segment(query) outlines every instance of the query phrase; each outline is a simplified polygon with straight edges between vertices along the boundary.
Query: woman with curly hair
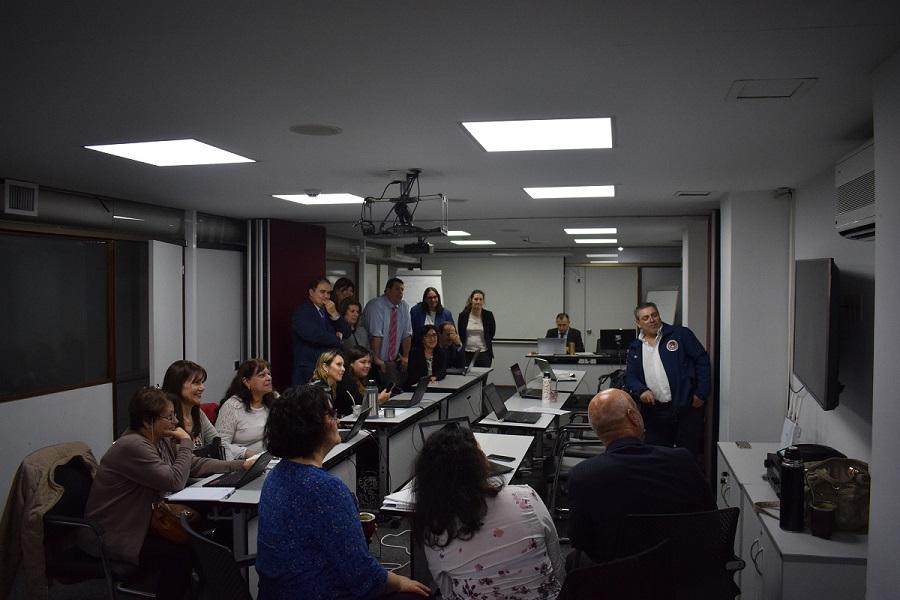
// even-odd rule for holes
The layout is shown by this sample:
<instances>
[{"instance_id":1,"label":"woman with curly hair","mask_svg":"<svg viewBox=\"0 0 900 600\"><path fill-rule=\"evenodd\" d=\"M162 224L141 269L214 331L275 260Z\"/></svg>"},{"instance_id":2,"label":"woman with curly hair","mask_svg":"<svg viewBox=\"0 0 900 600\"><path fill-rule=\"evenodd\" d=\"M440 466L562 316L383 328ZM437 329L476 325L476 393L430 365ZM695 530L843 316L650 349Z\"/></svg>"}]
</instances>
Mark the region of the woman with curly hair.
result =
<instances>
[{"instance_id":1,"label":"woman with curly hair","mask_svg":"<svg viewBox=\"0 0 900 600\"><path fill-rule=\"evenodd\" d=\"M501 480L489 478L488 461L470 430L453 422L428 437L416 460L414 485L416 503L413 518L413 537L423 545L429 568L445 599L489 598L552 599L559 593L564 573L564 561L560 551L557 533L549 512L535 491L527 485L503 485Z\"/></svg>"}]
</instances>

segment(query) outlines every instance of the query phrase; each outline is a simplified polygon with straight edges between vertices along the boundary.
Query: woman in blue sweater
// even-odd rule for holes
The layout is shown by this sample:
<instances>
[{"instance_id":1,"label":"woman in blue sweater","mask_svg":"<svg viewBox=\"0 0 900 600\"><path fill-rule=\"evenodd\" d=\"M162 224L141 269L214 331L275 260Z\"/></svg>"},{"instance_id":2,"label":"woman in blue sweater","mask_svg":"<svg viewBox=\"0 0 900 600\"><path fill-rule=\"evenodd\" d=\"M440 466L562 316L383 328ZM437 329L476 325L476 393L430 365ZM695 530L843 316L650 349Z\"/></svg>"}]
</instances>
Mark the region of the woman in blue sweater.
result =
<instances>
[{"instance_id":1,"label":"woman in blue sweater","mask_svg":"<svg viewBox=\"0 0 900 600\"><path fill-rule=\"evenodd\" d=\"M319 386L305 385L288 389L271 407L264 435L265 443L270 453L282 459L264 481L259 508L258 546L256 568L260 579L259 600L306 598L333 599L357 598L368 599L396 593L396 598L428 595L429 589L421 583L385 570L369 552L362 529L355 499L345 484L322 468L325 456L339 441L336 414L324 390Z\"/></svg>"}]
</instances>

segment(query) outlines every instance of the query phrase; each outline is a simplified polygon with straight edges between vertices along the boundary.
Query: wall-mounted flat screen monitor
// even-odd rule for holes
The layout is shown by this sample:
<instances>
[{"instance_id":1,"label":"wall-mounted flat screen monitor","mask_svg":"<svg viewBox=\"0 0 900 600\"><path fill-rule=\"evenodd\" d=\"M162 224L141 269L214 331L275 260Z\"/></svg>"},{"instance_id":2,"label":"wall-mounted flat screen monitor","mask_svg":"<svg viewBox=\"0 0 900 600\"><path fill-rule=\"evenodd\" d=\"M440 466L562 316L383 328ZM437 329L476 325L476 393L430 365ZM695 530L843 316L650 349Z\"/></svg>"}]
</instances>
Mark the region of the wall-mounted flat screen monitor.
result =
<instances>
[{"instance_id":1,"label":"wall-mounted flat screen monitor","mask_svg":"<svg viewBox=\"0 0 900 600\"><path fill-rule=\"evenodd\" d=\"M795 286L793 336L793 374L824 410L833 410L838 404L838 398L841 388L838 378L839 344L839 272L832 258L795 260Z\"/></svg>"}]
</instances>

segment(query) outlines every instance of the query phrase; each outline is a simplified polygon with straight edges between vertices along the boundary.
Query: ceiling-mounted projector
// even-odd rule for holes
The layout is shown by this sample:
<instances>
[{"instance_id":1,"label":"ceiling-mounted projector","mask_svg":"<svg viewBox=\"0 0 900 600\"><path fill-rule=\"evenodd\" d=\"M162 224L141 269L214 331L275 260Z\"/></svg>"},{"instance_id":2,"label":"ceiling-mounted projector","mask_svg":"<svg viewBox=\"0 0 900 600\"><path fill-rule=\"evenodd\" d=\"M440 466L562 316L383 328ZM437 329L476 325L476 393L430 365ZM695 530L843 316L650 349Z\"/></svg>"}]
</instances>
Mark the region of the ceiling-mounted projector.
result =
<instances>
[{"instance_id":1,"label":"ceiling-mounted projector","mask_svg":"<svg viewBox=\"0 0 900 600\"><path fill-rule=\"evenodd\" d=\"M387 184L380 197L365 197L361 212L361 216L355 225L359 228L365 237L378 238L393 238L414 237L419 240L417 244L412 244L408 246L420 248L417 253L429 253L425 238L430 235L446 235L448 228L448 205L446 196L442 194L420 195L418 186L421 169L409 169L404 180L394 180ZM441 201L441 217L438 227L424 228L414 225L414 216L419 203L425 201ZM373 216L377 205L387 205L387 211L379 221ZM394 197L385 196L391 185L399 185L399 195ZM416 190L415 196L412 194L414 186Z\"/></svg>"}]
</instances>

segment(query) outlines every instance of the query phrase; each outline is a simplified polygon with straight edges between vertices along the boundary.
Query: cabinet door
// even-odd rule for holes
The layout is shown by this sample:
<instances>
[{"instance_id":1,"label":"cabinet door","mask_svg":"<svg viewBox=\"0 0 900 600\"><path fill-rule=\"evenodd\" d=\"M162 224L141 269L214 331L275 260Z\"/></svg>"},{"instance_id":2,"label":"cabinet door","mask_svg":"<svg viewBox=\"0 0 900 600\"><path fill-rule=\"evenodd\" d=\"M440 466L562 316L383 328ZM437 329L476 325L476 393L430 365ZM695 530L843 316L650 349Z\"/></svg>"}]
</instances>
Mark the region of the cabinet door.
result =
<instances>
[{"instance_id":1,"label":"cabinet door","mask_svg":"<svg viewBox=\"0 0 900 600\"><path fill-rule=\"evenodd\" d=\"M760 543L758 520L752 509L752 503L746 495L742 495L741 516L741 529L740 533L741 541L739 556L747 563L740 575L739 584L741 591L741 600L762 600L762 572L754 562L752 558L757 551Z\"/></svg>"}]
</instances>

